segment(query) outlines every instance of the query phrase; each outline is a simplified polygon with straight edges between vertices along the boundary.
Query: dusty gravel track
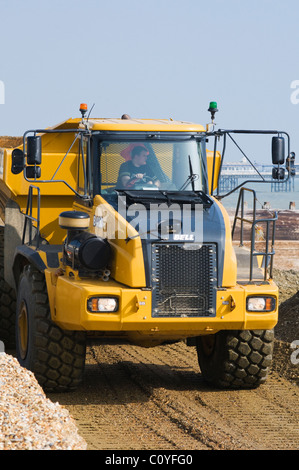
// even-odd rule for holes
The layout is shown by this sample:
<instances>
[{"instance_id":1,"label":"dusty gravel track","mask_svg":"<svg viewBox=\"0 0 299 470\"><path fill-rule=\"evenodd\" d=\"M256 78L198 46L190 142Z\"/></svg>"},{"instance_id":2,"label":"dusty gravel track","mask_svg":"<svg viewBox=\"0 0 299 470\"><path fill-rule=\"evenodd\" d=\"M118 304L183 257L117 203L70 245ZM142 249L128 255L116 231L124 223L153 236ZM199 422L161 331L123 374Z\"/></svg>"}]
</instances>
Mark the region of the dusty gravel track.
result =
<instances>
[{"instance_id":1,"label":"dusty gravel track","mask_svg":"<svg viewBox=\"0 0 299 470\"><path fill-rule=\"evenodd\" d=\"M195 350L182 342L150 349L126 345L91 345L88 349L84 383L77 392L63 395L48 394L49 398L65 406L76 421L79 433L87 442L89 450L160 450L249 449L299 449L299 390L293 370L292 381L288 379L287 367L289 351L278 344L274 369L266 384L255 390L231 391L219 391L208 387L201 378Z\"/></svg>"}]
</instances>

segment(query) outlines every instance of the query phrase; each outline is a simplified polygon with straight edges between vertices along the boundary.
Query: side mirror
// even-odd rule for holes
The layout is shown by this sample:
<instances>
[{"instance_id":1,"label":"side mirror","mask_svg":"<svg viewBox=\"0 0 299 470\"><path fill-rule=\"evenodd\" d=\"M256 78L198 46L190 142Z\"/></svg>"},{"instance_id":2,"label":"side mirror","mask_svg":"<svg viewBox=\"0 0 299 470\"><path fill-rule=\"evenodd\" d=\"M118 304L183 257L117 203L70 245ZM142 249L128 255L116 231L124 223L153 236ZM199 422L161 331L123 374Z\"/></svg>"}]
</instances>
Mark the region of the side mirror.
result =
<instances>
[{"instance_id":1,"label":"side mirror","mask_svg":"<svg viewBox=\"0 0 299 470\"><path fill-rule=\"evenodd\" d=\"M31 179L36 179L41 177L41 168L38 166L27 166L25 170L26 178Z\"/></svg>"},{"instance_id":2,"label":"side mirror","mask_svg":"<svg viewBox=\"0 0 299 470\"><path fill-rule=\"evenodd\" d=\"M17 174L21 173L24 169L25 165L25 157L23 151L20 149L14 149L12 152L12 160L11 171L13 174Z\"/></svg>"},{"instance_id":3,"label":"side mirror","mask_svg":"<svg viewBox=\"0 0 299 470\"><path fill-rule=\"evenodd\" d=\"M36 165L41 165L41 136L27 136L27 165L25 171L26 178L31 179L36 179L41 177L41 168Z\"/></svg>"},{"instance_id":4,"label":"side mirror","mask_svg":"<svg viewBox=\"0 0 299 470\"><path fill-rule=\"evenodd\" d=\"M285 177L285 169L283 168L273 168L272 171L272 179L275 180L283 180Z\"/></svg>"},{"instance_id":5,"label":"side mirror","mask_svg":"<svg viewBox=\"0 0 299 470\"><path fill-rule=\"evenodd\" d=\"M272 137L272 162L274 165L278 165L284 164L285 160L285 142L283 137Z\"/></svg>"},{"instance_id":6,"label":"side mirror","mask_svg":"<svg viewBox=\"0 0 299 470\"><path fill-rule=\"evenodd\" d=\"M292 151L288 157L287 157L286 161L286 165L287 169L289 172L290 176L296 176L295 161L295 153L293 152Z\"/></svg>"},{"instance_id":7,"label":"side mirror","mask_svg":"<svg viewBox=\"0 0 299 470\"><path fill-rule=\"evenodd\" d=\"M41 163L41 136L28 136L27 139L27 164L30 165L40 165Z\"/></svg>"}]
</instances>

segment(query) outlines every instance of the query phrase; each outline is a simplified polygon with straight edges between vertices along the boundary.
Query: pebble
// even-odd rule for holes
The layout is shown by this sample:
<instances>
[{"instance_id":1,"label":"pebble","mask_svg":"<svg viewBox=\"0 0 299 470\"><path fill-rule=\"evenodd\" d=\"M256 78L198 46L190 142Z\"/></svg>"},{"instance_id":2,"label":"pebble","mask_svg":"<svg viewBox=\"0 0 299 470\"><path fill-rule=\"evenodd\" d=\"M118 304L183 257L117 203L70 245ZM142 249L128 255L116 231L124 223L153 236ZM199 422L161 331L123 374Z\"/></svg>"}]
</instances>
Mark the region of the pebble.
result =
<instances>
[{"instance_id":1,"label":"pebble","mask_svg":"<svg viewBox=\"0 0 299 470\"><path fill-rule=\"evenodd\" d=\"M54 403L48 399L35 378L34 374L21 366L15 358L5 353L0 353L0 450L87 450L87 443L79 434L74 420L66 409L58 403Z\"/></svg>"}]
</instances>

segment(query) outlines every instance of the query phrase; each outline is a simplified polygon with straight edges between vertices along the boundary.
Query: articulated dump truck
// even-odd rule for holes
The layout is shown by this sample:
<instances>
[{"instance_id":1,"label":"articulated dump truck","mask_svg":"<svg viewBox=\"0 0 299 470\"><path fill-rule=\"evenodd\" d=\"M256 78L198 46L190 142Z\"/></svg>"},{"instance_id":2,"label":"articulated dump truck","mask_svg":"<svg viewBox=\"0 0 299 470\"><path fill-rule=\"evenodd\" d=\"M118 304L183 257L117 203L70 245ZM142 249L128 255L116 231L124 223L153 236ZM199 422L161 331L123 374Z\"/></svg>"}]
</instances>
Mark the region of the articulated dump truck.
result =
<instances>
[{"instance_id":1,"label":"articulated dump truck","mask_svg":"<svg viewBox=\"0 0 299 470\"><path fill-rule=\"evenodd\" d=\"M263 134L272 140L273 179L284 182L291 172L289 136L283 131L215 130L214 119L218 104L211 102L209 109L213 121L205 127L193 123L170 120L133 119L127 114L116 120L86 117L87 105L80 105L81 116L67 120L51 128L30 130L24 133L23 144L16 148L3 150L0 199L2 225L0 240L1 281L0 338L7 348L15 348L18 360L22 366L32 371L43 388L48 391L73 391L83 380L87 340L122 342L148 347L182 341L196 350L201 376L210 384L218 388L252 388L264 383L271 366L275 326L278 320L278 289L272 278L274 234L276 214L265 220L258 220L254 209L251 221L244 217L244 194L248 189L241 187L235 218L232 224L222 202L223 196L219 192L219 177L228 137L235 141L232 135L242 134L251 139L253 134ZM266 223L264 248L258 251L255 242L256 225ZM242 239L244 223L249 224L249 247L245 247ZM234 245L233 237L238 225L241 236L240 246Z\"/></svg>"}]
</instances>

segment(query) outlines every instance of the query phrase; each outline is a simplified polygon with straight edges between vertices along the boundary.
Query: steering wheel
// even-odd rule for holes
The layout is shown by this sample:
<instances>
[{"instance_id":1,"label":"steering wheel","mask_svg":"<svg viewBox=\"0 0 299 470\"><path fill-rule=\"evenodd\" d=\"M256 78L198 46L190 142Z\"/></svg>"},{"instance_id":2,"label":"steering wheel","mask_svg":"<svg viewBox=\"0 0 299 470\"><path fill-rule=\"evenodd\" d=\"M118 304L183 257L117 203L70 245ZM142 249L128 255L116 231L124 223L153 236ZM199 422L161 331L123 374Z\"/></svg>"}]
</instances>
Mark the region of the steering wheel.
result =
<instances>
[{"instance_id":1,"label":"steering wheel","mask_svg":"<svg viewBox=\"0 0 299 470\"><path fill-rule=\"evenodd\" d=\"M137 184L141 184L143 183L147 185L153 185L153 179L150 177L145 175L143 178L138 178L134 177L130 179L126 185L126 188L132 188Z\"/></svg>"}]
</instances>

